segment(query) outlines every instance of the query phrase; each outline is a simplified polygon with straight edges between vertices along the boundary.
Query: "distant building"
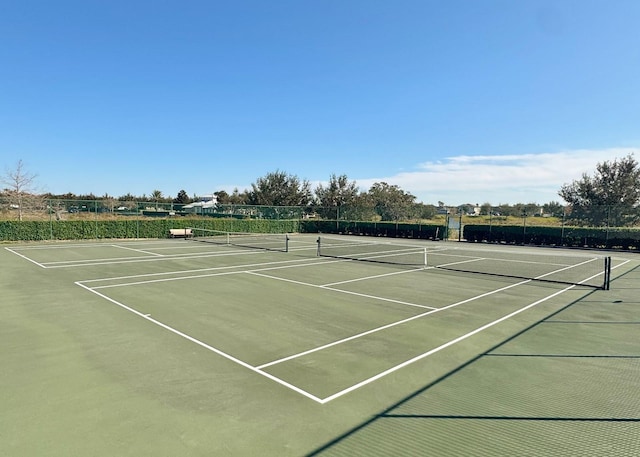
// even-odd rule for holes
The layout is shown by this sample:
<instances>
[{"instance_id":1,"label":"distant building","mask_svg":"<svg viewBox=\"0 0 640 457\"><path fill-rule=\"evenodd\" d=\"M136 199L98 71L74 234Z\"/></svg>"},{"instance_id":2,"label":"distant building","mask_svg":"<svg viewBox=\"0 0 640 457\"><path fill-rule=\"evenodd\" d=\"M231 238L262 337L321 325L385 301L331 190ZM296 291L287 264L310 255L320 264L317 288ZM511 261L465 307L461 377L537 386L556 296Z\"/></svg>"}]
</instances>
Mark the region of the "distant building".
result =
<instances>
[{"instance_id":1,"label":"distant building","mask_svg":"<svg viewBox=\"0 0 640 457\"><path fill-rule=\"evenodd\" d=\"M200 197L199 201L188 204L182 207L182 211L187 213L198 214L207 214L215 212L217 205L217 197L214 195L207 195Z\"/></svg>"}]
</instances>

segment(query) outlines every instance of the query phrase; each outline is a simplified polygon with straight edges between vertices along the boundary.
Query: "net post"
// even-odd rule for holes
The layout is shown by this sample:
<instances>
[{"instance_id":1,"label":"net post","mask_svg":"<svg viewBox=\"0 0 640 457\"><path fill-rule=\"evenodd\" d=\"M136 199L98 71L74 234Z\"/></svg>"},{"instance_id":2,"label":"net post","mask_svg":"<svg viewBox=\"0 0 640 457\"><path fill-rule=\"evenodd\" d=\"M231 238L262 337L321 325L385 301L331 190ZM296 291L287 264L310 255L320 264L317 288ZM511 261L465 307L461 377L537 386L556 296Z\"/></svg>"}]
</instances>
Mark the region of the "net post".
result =
<instances>
[{"instance_id":1,"label":"net post","mask_svg":"<svg viewBox=\"0 0 640 457\"><path fill-rule=\"evenodd\" d=\"M425 246L424 251L424 260L423 267L426 268L427 268L428 264L427 257L427 249Z\"/></svg>"},{"instance_id":2,"label":"net post","mask_svg":"<svg viewBox=\"0 0 640 457\"><path fill-rule=\"evenodd\" d=\"M319 236L316 241L317 245L317 249L316 254L318 257L321 256L321 252L320 248L321 244L321 239Z\"/></svg>"},{"instance_id":3,"label":"net post","mask_svg":"<svg viewBox=\"0 0 640 457\"><path fill-rule=\"evenodd\" d=\"M609 256L605 257L605 267L604 278L603 289L606 290L610 290L610 286L611 264L611 258L612 257Z\"/></svg>"},{"instance_id":4,"label":"net post","mask_svg":"<svg viewBox=\"0 0 640 457\"><path fill-rule=\"evenodd\" d=\"M226 243L229 247L231 244L231 236L230 232L227 232L226 235Z\"/></svg>"},{"instance_id":5,"label":"net post","mask_svg":"<svg viewBox=\"0 0 640 457\"><path fill-rule=\"evenodd\" d=\"M285 234L285 251L283 252L289 252L289 238L288 234Z\"/></svg>"}]
</instances>

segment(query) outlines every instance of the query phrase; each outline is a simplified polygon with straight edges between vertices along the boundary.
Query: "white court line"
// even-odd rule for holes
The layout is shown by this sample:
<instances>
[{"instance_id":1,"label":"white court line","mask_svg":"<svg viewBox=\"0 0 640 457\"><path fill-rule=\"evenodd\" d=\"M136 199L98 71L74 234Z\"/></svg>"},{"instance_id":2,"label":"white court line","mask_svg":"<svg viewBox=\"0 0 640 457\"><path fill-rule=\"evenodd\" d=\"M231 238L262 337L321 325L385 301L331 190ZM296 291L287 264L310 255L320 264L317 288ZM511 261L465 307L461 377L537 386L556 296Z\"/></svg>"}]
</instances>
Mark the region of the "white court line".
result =
<instances>
[{"instance_id":1,"label":"white court line","mask_svg":"<svg viewBox=\"0 0 640 457\"><path fill-rule=\"evenodd\" d=\"M97 243L71 244L67 244L66 245L64 241L60 241L61 244L28 245L16 247L20 250L45 250L56 249L79 248L100 248L108 245L108 244L96 242Z\"/></svg>"},{"instance_id":2,"label":"white court line","mask_svg":"<svg viewBox=\"0 0 640 457\"><path fill-rule=\"evenodd\" d=\"M115 244L114 244L110 246L112 246L116 248L138 252L151 255L154 256L158 256L162 257L164 255L158 253L152 252L145 250L128 247Z\"/></svg>"},{"instance_id":3,"label":"white court line","mask_svg":"<svg viewBox=\"0 0 640 457\"><path fill-rule=\"evenodd\" d=\"M305 259L310 261L314 259L313 263L308 263L302 266L310 266L325 265L335 263L355 262L353 259L340 259L328 257L312 257L314 258ZM268 268L253 270L254 271L263 271L276 270L296 267L296 264L291 266L287 266Z\"/></svg>"},{"instance_id":4,"label":"white court line","mask_svg":"<svg viewBox=\"0 0 640 457\"><path fill-rule=\"evenodd\" d=\"M126 249L151 255L153 257L124 257L76 260L61 261L38 263L28 257L21 255L25 259L37 264L43 268L75 268L89 266L95 266L155 261L174 260L205 258L221 256L250 255L264 254L264 250L250 250L244 249L228 250L226 246L224 250L220 249L214 251L208 250L198 252L171 254L161 254L143 250L126 247L121 245L109 244L77 244L73 245L47 246L41 246L21 247L20 250L39 249L89 248L113 247ZM154 249L173 249L183 247L192 248L188 246L181 245L180 242L146 242L150 243L166 245L168 244L172 247L154 247ZM310 247L291 249L289 250L306 250L311 249ZM202 244L194 244L194 248L202 249ZM132 244L144 244L142 243L132 242ZM13 251L16 255L20 255L17 251ZM211 245L219 247L222 245Z\"/></svg>"},{"instance_id":5,"label":"white court line","mask_svg":"<svg viewBox=\"0 0 640 457\"><path fill-rule=\"evenodd\" d=\"M298 393L319 403L323 403L321 399L285 381L259 369L237 358L184 333L147 315L140 312L84 285L77 281L75 284L128 311L175 334L192 342L229 360L282 385Z\"/></svg>"},{"instance_id":6,"label":"white court line","mask_svg":"<svg viewBox=\"0 0 640 457\"><path fill-rule=\"evenodd\" d=\"M205 251L194 253L168 254L170 255L153 253L149 252L150 256L122 257L93 259L77 260L46 262L40 263L6 246L7 250L45 269L74 268L143 262L152 262L170 260L184 260L224 256L259 254L263 252L259 251L235 250L233 251ZM49 246L18 248L21 250L40 249L59 249L68 247L72 247L76 248L81 247L119 247L124 249L128 249L121 246L102 244L100 245L85 245ZM130 249L135 251L146 252L140 250Z\"/></svg>"},{"instance_id":7,"label":"white court line","mask_svg":"<svg viewBox=\"0 0 640 457\"><path fill-rule=\"evenodd\" d=\"M382 274L369 276L336 282L323 284L322 287L328 287L350 283L385 277L403 274L416 272L425 270L427 268L421 267L417 268L399 271Z\"/></svg>"},{"instance_id":8,"label":"white court line","mask_svg":"<svg viewBox=\"0 0 640 457\"><path fill-rule=\"evenodd\" d=\"M464 263L468 261L477 261L481 260L498 261L503 262L508 264L512 263L531 264L535 265L556 266L574 266L574 264L560 263L541 262L537 261L516 259L509 259L489 257L480 257L472 256L465 254L448 253L450 251L443 251L445 252L438 255L449 257L461 257L467 259L474 257L470 260L466 260L458 262L454 262L448 263L442 266L454 265L458 263ZM598 260L598 257L589 257L590 260ZM428 251L427 258L429 253L434 252L441 252L439 251ZM579 258L585 258L583 256Z\"/></svg>"},{"instance_id":9,"label":"white court line","mask_svg":"<svg viewBox=\"0 0 640 457\"><path fill-rule=\"evenodd\" d=\"M552 294L491 322L422 354L417 356L367 379L348 388L322 399L320 403L324 404L342 396L392 373L429 356L485 330L537 305L562 294L574 288L578 285L586 282L602 274L598 273L575 284L569 286ZM627 260L622 263L612 268L617 268L631 261ZM527 280L515 285L524 284L533 280Z\"/></svg>"},{"instance_id":10,"label":"white court line","mask_svg":"<svg viewBox=\"0 0 640 457\"><path fill-rule=\"evenodd\" d=\"M423 305L391 299L349 291L313 284L303 282L259 273L255 271L245 271L245 273L257 276L259 276L275 280L292 283L308 287L317 288L361 297L366 298L400 304L410 306L434 310L435 308Z\"/></svg>"},{"instance_id":11,"label":"white court line","mask_svg":"<svg viewBox=\"0 0 640 457\"><path fill-rule=\"evenodd\" d=\"M5 249L22 258L44 269L48 268L47 267L40 263L39 263L32 259L8 247L5 247Z\"/></svg>"},{"instance_id":12,"label":"white court line","mask_svg":"<svg viewBox=\"0 0 640 457\"><path fill-rule=\"evenodd\" d=\"M274 267L265 268L254 270L259 271L309 266L311 264L304 264L311 259L294 259L294 260L266 262L253 264L233 265L190 270L164 272L125 276L104 278L79 281L84 284L90 283L140 278L193 273L211 271L216 273L181 276L176 278L156 279L152 279L144 281L138 281L130 283L121 283L104 286L99 286L93 287L94 289L126 286L135 284L137 285L167 281L184 280L194 278L210 277L227 274L229 272L219 272L219 270L237 270L232 273L246 273L245 269L249 267L256 267L268 265L279 265Z\"/></svg>"},{"instance_id":13,"label":"white court line","mask_svg":"<svg viewBox=\"0 0 640 457\"><path fill-rule=\"evenodd\" d=\"M264 368L303 356L329 347L367 335L391 328L431 314L449 309L504 291L514 287L522 285L532 281L533 280L526 280L506 286L454 303L441 308L432 308L428 311L387 325L383 326L340 340L327 344L323 346L299 353L261 365L257 368Z\"/></svg>"},{"instance_id":14,"label":"white court line","mask_svg":"<svg viewBox=\"0 0 640 457\"><path fill-rule=\"evenodd\" d=\"M88 266L109 264L126 263L138 261L142 261L152 259L156 260L158 256L152 255L154 256L145 255L147 256L123 257L102 258L96 259L84 259L68 260L45 262L48 268L60 268L83 267Z\"/></svg>"},{"instance_id":15,"label":"white court line","mask_svg":"<svg viewBox=\"0 0 640 457\"><path fill-rule=\"evenodd\" d=\"M154 283L169 282L191 279L196 279L217 276L223 276L237 274L241 274L245 272L241 271L228 271L226 272L221 272L205 274L187 276L183 277L177 277L158 279L114 284L101 286L97 286L90 288L93 290L113 288L130 286L143 285Z\"/></svg>"},{"instance_id":16,"label":"white court line","mask_svg":"<svg viewBox=\"0 0 640 457\"><path fill-rule=\"evenodd\" d=\"M120 257L76 260L67 260L51 262L45 262L51 268L55 268L67 266L67 264L72 264L69 266L84 266L84 264L95 265L100 265L105 263L128 263L138 261L182 259L183 258L198 258L199 255L206 256L216 255L220 253L218 252L202 251L204 252L192 253L185 253L164 255L155 253L150 256ZM162 259L154 258L158 256L162 257ZM112 245L109 247L116 247ZM139 252L139 250L133 250Z\"/></svg>"},{"instance_id":17,"label":"white court line","mask_svg":"<svg viewBox=\"0 0 640 457\"><path fill-rule=\"evenodd\" d=\"M185 250L197 249L201 249L205 246L201 243L195 243L180 241L173 244L162 245L157 247L153 246L155 250L174 250L178 249ZM220 247L221 245L217 245L212 243L210 246L212 248Z\"/></svg>"},{"instance_id":18,"label":"white court line","mask_svg":"<svg viewBox=\"0 0 640 457\"><path fill-rule=\"evenodd\" d=\"M184 270L123 276L93 279L80 281L85 284L89 283L111 281L149 277L153 277L180 274L199 273L197 272L224 270L244 270L240 272L246 273L245 269L250 268L267 266L264 268L258 268L249 271L257 272L306 267L343 262L352 262L348 259L314 260L317 258L306 258L281 261L264 262L251 264L231 265L219 267L204 268L200 269ZM192 277L203 277L203 275L196 275L192 276L183 276L179 278L170 278L167 280L188 279ZM108 286L111 287L117 287L120 285L130 285L131 283L119 284ZM419 270L407 270L403 273L413 272ZM144 284L146 281L140 281L135 284ZM361 278L361 280L372 278L373 276ZM313 284L301 283L310 286L317 286ZM162 282L155 280L150 280L149 282ZM217 275L214 273L209 276ZM187 257L188 260L193 257ZM395 272L388 274L396 274Z\"/></svg>"},{"instance_id":19,"label":"white court line","mask_svg":"<svg viewBox=\"0 0 640 457\"><path fill-rule=\"evenodd\" d=\"M370 276L337 282L324 284L323 287L327 287L344 284L382 277L387 276L398 274L415 272L417 271L421 271L438 268L428 266L424 267L401 271L402 272L396 272L378 275ZM445 264L439 266L441 267L465 263L473 262L486 259L480 258L475 258L475 259ZM357 261L355 260L348 260L351 261Z\"/></svg>"},{"instance_id":20,"label":"white court line","mask_svg":"<svg viewBox=\"0 0 640 457\"><path fill-rule=\"evenodd\" d=\"M565 292L577 286L572 285L564 289L505 316L420 355L382 372L370 378L322 399L262 370L262 368L301 356L299 354L256 367L249 364L207 344L144 314L84 285L80 282L76 282L77 285L124 309L137 315L167 330L246 368L298 393L320 404L324 404L342 396L435 353L503 321L553 297ZM404 322L419 318L425 315L441 311L514 287L531 282L533 280L525 280L475 297L440 308L429 311L405 320ZM325 348L339 344L339 341L321 347ZM300 354L307 354L321 349L317 348ZM369 334L379 330L375 329L359 335ZM356 339L357 335L341 341ZM402 323L402 322L387 325L385 328ZM621 266L630 261L628 260L613 268ZM585 282L593 278L588 278L581 282ZM260 276L271 277L267 275L258 275ZM314 287L321 286L308 285Z\"/></svg>"},{"instance_id":21,"label":"white court line","mask_svg":"<svg viewBox=\"0 0 640 457\"><path fill-rule=\"evenodd\" d=\"M566 266L565 267L536 277L536 279L541 279L553 274L560 272L589 263L600 259L592 258L587 260L586 260L577 264ZM590 277L580 282L577 284L581 284L587 281L603 274L604 274L604 271Z\"/></svg>"},{"instance_id":22,"label":"white court line","mask_svg":"<svg viewBox=\"0 0 640 457\"><path fill-rule=\"evenodd\" d=\"M255 254L262 253L258 251L251 251L241 250L243 251L211 252L207 252L187 254L182 254L164 255L161 257L127 257L111 259L98 259L79 261L75 261L77 263L66 264L61 265L56 262L47 263L47 268L70 268L92 266L99 266L106 265L151 262L178 260L184 260L222 256L226 256L233 255L233 256ZM64 261L64 263L74 262L72 261Z\"/></svg>"},{"instance_id":23,"label":"white court line","mask_svg":"<svg viewBox=\"0 0 640 457\"><path fill-rule=\"evenodd\" d=\"M418 361L434 354L444 349L468 338L537 305L569 290L575 287L575 284L568 287L517 310L501 318L495 320L461 336L439 346L380 373L376 375L351 386L330 396L324 398L320 401L323 404L333 400L373 382Z\"/></svg>"},{"instance_id":24,"label":"white court line","mask_svg":"<svg viewBox=\"0 0 640 457\"><path fill-rule=\"evenodd\" d=\"M296 354L258 366L263 368L300 357L335 345L344 342L348 341L357 337L366 335L414 320L436 312L445 310L486 297L505 290L528 283L533 281L533 279L527 279L483 294L451 304L441 308L434 308L430 311L390 324L350 337L316 348ZM599 273L581 282L585 282L602 274ZM534 279L540 279L552 273L548 273L537 277ZM553 272L559 272L571 267L566 267ZM589 260L577 265L581 265L592 260Z\"/></svg>"}]
</instances>

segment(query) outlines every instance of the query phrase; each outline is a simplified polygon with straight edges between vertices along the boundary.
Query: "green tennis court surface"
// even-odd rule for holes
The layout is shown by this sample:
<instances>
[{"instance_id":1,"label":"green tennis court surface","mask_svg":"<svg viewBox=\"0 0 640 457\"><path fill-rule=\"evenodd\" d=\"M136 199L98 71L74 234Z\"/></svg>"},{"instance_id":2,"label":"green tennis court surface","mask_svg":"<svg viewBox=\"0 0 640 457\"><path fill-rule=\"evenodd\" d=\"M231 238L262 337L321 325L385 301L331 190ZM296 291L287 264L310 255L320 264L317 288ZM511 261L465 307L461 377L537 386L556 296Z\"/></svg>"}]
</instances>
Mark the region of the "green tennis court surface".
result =
<instances>
[{"instance_id":1,"label":"green tennis court surface","mask_svg":"<svg viewBox=\"0 0 640 457\"><path fill-rule=\"evenodd\" d=\"M610 253L611 290L602 290L606 269L601 252L390 240L372 245L361 237L320 237L293 234L276 248L185 240L125 241L6 245L0 252L2 374L0 378L0 455L156 455L368 456L373 455L636 455L640 454L640 338L640 271L637 254Z\"/></svg>"}]
</instances>

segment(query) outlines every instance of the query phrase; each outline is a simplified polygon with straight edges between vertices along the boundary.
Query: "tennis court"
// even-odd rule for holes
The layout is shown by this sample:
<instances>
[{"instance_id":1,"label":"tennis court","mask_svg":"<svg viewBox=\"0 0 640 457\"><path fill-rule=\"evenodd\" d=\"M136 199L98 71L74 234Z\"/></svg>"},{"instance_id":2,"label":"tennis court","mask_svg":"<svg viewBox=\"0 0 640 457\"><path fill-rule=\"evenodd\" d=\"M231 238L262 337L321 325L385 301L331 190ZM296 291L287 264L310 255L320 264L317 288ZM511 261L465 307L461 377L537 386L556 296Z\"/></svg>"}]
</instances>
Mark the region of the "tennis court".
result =
<instances>
[{"instance_id":1,"label":"tennis court","mask_svg":"<svg viewBox=\"0 0 640 457\"><path fill-rule=\"evenodd\" d=\"M637 255L588 251L412 241L295 234L265 239L216 235L186 239L6 245L0 256L3 302L4 392L13 392L2 401L0 454L17 455L465 455L484 448L483 455L572 455L603 455L633 455L640 452L640 402L635 394L640 386L640 355L638 302L639 266Z\"/></svg>"}]
</instances>

